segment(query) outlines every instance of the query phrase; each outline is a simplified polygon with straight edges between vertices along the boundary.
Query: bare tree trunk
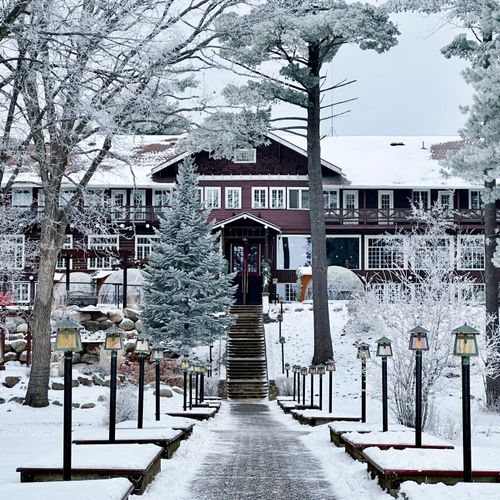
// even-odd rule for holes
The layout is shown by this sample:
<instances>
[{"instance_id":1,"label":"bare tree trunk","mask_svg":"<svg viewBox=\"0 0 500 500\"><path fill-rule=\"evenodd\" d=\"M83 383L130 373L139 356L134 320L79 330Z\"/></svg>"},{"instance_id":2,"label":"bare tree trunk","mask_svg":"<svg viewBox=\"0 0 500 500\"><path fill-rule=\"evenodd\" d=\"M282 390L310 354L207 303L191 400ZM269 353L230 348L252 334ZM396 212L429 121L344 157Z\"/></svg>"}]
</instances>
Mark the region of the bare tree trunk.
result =
<instances>
[{"instance_id":1,"label":"bare tree trunk","mask_svg":"<svg viewBox=\"0 0 500 500\"><path fill-rule=\"evenodd\" d=\"M499 323L498 310L498 272L492 260L497 245L496 206L495 199L485 204L485 281L486 311L491 320L487 326L486 335L488 340L497 335ZM500 401L500 374L496 373L487 375L486 380L486 388L487 404L488 408L493 409L498 408ZM495 188L496 182L493 180L485 183L486 191L490 192Z\"/></svg>"},{"instance_id":2,"label":"bare tree trunk","mask_svg":"<svg viewBox=\"0 0 500 500\"><path fill-rule=\"evenodd\" d=\"M62 243L65 231L65 224L59 224L46 218L43 223L40 243L41 247L37 289L32 318L32 362L29 383L24 404L34 407L43 407L49 405L48 396L51 349L50 340L51 332L50 321L53 297L54 274L58 256Z\"/></svg>"},{"instance_id":3,"label":"bare tree trunk","mask_svg":"<svg viewBox=\"0 0 500 500\"><path fill-rule=\"evenodd\" d=\"M310 218L312 249L313 312L314 316L314 351L312 363L316 364L323 363L334 356L330 331L327 286L326 240L323 190L321 166L320 127L320 70L321 66L319 45L313 43L309 48L309 68L311 76L318 78L316 84L308 92L307 139L308 167L310 203Z\"/></svg>"}]
</instances>

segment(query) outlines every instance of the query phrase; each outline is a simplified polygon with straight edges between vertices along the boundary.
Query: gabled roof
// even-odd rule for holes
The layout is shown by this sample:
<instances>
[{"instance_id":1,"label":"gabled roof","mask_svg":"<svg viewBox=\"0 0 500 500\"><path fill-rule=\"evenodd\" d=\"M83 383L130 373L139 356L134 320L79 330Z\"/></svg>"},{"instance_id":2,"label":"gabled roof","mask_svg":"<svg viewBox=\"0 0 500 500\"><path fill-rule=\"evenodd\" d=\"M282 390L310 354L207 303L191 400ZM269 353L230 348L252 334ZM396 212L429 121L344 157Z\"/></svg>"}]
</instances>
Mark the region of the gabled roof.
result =
<instances>
[{"instance_id":1,"label":"gabled roof","mask_svg":"<svg viewBox=\"0 0 500 500\"><path fill-rule=\"evenodd\" d=\"M214 229L222 228L226 225L236 222L241 219L245 220L248 219L252 220L252 221L269 228L281 234L281 228L270 222L266 220L246 212L243 213L238 214L229 218L222 220L215 224Z\"/></svg>"}]
</instances>

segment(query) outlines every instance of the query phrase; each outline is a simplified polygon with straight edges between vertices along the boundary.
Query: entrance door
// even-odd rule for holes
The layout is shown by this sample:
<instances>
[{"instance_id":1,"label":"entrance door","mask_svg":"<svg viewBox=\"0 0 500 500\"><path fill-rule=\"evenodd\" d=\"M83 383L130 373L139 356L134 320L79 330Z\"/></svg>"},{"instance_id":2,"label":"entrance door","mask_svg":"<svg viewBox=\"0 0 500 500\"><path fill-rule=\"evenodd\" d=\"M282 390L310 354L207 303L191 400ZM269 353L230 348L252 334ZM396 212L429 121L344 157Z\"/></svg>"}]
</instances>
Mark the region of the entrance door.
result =
<instances>
[{"instance_id":1,"label":"entrance door","mask_svg":"<svg viewBox=\"0 0 500 500\"><path fill-rule=\"evenodd\" d=\"M235 281L238 286L236 297L238 304L261 304L261 289L262 285L261 268L261 243L238 242L230 244L230 271L236 273Z\"/></svg>"},{"instance_id":2,"label":"entrance door","mask_svg":"<svg viewBox=\"0 0 500 500\"><path fill-rule=\"evenodd\" d=\"M358 219L359 205L358 192L357 190L344 190L343 193L344 222L346 224L358 224Z\"/></svg>"}]
</instances>

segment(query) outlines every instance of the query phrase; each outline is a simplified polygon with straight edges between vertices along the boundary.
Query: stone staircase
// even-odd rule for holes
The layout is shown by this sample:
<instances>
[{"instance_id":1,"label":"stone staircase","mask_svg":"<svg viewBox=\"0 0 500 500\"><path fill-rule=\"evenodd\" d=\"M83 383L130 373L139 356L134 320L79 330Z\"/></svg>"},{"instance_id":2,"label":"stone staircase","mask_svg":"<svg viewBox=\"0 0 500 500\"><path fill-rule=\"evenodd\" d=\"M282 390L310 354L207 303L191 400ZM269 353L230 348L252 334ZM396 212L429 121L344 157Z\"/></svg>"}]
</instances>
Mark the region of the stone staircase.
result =
<instances>
[{"instance_id":1,"label":"stone staircase","mask_svg":"<svg viewBox=\"0 0 500 500\"><path fill-rule=\"evenodd\" d=\"M237 315L237 322L230 328L227 347L227 378L228 396L232 399L258 399L267 398L268 392L266 350L261 306L254 306L236 305L231 308L231 313Z\"/></svg>"}]
</instances>

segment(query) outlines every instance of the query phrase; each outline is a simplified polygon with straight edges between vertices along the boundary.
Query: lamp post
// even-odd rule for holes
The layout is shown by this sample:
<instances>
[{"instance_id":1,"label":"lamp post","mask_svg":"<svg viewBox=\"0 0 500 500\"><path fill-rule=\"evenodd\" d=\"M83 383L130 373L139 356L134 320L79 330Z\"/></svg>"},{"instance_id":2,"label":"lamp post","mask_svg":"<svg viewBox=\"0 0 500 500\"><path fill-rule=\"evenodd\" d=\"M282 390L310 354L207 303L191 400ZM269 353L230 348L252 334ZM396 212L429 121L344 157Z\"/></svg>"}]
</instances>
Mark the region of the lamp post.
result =
<instances>
[{"instance_id":1,"label":"lamp post","mask_svg":"<svg viewBox=\"0 0 500 500\"><path fill-rule=\"evenodd\" d=\"M200 375L199 386L199 404L202 404L204 400L204 376L207 370L205 365L200 365L199 371Z\"/></svg>"},{"instance_id":2,"label":"lamp post","mask_svg":"<svg viewBox=\"0 0 500 500\"><path fill-rule=\"evenodd\" d=\"M123 336L123 330L115 325L113 325L107 331L106 329L105 350L111 351L111 363L110 374L111 378L110 383L110 403L109 426L109 442L115 442L116 417L116 398L117 376L117 352L122 349L123 345L122 334Z\"/></svg>"},{"instance_id":3,"label":"lamp post","mask_svg":"<svg viewBox=\"0 0 500 500\"><path fill-rule=\"evenodd\" d=\"M58 323L56 340L54 349L55 351L64 352L64 403L63 426L63 481L71 481L71 440L72 418L72 355L73 351L82 351L80 332L81 326L69 318Z\"/></svg>"},{"instance_id":4,"label":"lamp post","mask_svg":"<svg viewBox=\"0 0 500 500\"><path fill-rule=\"evenodd\" d=\"M183 411L187 411L187 376L190 365L189 361L187 358L183 358L180 363L180 367L183 373L183 383L184 381L183 390Z\"/></svg>"},{"instance_id":5,"label":"lamp post","mask_svg":"<svg viewBox=\"0 0 500 500\"><path fill-rule=\"evenodd\" d=\"M326 370L325 365L321 364L320 364L316 366L316 372L319 376L319 410L322 411L323 387L323 383L322 379L324 374Z\"/></svg>"},{"instance_id":6,"label":"lamp post","mask_svg":"<svg viewBox=\"0 0 500 500\"><path fill-rule=\"evenodd\" d=\"M210 377L212 377L212 367L213 359L212 352L214 345L212 341L209 345L209 363L210 365L207 376Z\"/></svg>"},{"instance_id":7,"label":"lamp post","mask_svg":"<svg viewBox=\"0 0 500 500\"><path fill-rule=\"evenodd\" d=\"M286 378L289 378L290 364L285 362L284 367L286 374Z\"/></svg>"},{"instance_id":8,"label":"lamp post","mask_svg":"<svg viewBox=\"0 0 500 500\"><path fill-rule=\"evenodd\" d=\"M194 406L198 406L199 402L199 382L200 368L201 368L198 363L196 363L192 365L193 369L193 371L195 374L195 401Z\"/></svg>"},{"instance_id":9,"label":"lamp post","mask_svg":"<svg viewBox=\"0 0 500 500\"><path fill-rule=\"evenodd\" d=\"M151 358L155 365L155 420L158 421L160 420L160 368L161 362L164 358L164 349L160 346L154 346L151 351Z\"/></svg>"},{"instance_id":10,"label":"lamp post","mask_svg":"<svg viewBox=\"0 0 500 500\"><path fill-rule=\"evenodd\" d=\"M145 358L150 352L149 344L149 340L143 335L138 335L134 351L137 355L139 359L139 382L138 380L139 387L138 410L138 429L143 429L143 418L144 396L144 374Z\"/></svg>"},{"instance_id":11,"label":"lamp post","mask_svg":"<svg viewBox=\"0 0 500 500\"><path fill-rule=\"evenodd\" d=\"M418 326L410 330L410 338L409 349L415 351L416 358L415 375L415 389L416 393L415 398L415 447L422 447L422 380L422 351L429 349L428 338L428 331L421 327Z\"/></svg>"},{"instance_id":12,"label":"lamp post","mask_svg":"<svg viewBox=\"0 0 500 500\"><path fill-rule=\"evenodd\" d=\"M284 302L280 301L280 313L278 313L277 318L279 325L279 341L282 337L282 330L283 312L283 303Z\"/></svg>"},{"instance_id":13,"label":"lamp post","mask_svg":"<svg viewBox=\"0 0 500 500\"><path fill-rule=\"evenodd\" d=\"M327 361L326 360L325 366L327 373L328 371L329 377L329 414L333 413L332 409L333 391L333 373L336 369L335 361L332 359Z\"/></svg>"},{"instance_id":14,"label":"lamp post","mask_svg":"<svg viewBox=\"0 0 500 500\"><path fill-rule=\"evenodd\" d=\"M281 345L281 360L282 374L286 373L285 372L284 353L284 345L285 347L286 340L285 338L280 336L279 342Z\"/></svg>"},{"instance_id":15,"label":"lamp post","mask_svg":"<svg viewBox=\"0 0 500 500\"><path fill-rule=\"evenodd\" d=\"M300 366L296 365L292 365L293 381L293 398L294 402L296 400L297 384L297 376L300 371ZM300 386L298 392L300 393ZM299 384L300 384L300 380L299 379Z\"/></svg>"},{"instance_id":16,"label":"lamp post","mask_svg":"<svg viewBox=\"0 0 500 500\"><path fill-rule=\"evenodd\" d=\"M317 373L316 370L316 365L311 364L308 371L311 377L310 378L310 388L311 392L310 399L310 404L311 408L313 408L314 398L314 374Z\"/></svg>"},{"instance_id":17,"label":"lamp post","mask_svg":"<svg viewBox=\"0 0 500 500\"><path fill-rule=\"evenodd\" d=\"M388 431L388 401L387 378L387 358L393 356L391 342L387 337L381 337L377 342L377 356L382 358L382 393L383 415L383 432Z\"/></svg>"},{"instance_id":18,"label":"lamp post","mask_svg":"<svg viewBox=\"0 0 500 500\"><path fill-rule=\"evenodd\" d=\"M307 367L303 367L301 368L302 382L303 389L302 400L302 405L305 406L306 388L306 377L308 373L308 369Z\"/></svg>"},{"instance_id":19,"label":"lamp post","mask_svg":"<svg viewBox=\"0 0 500 500\"><path fill-rule=\"evenodd\" d=\"M360 341L357 345L357 359L361 359L361 419L362 423L366 423L366 360L370 358L371 354L370 353L369 344Z\"/></svg>"},{"instance_id":20,"label":"lamp post","mask_svg":"<svg viewBox=\"0 0 500 500\"><path fill-rule=\"evenodd\" d=\"M189 409L192 410L192 384L192 377L194 369L194 366L192 365L188 367L189 375Z\"/></svg>"},{"instance_id":21,"label":"lamp post","mask_svg":"<svg viewBox=\"0 0 500 500\"><path fill-rule=\"evenodd\" d=\"M471 445L471 427L470 404L470 356L478 356L478 346L476 337L480 332L469 325L465 324L453 330L451 334L455 335L454 349L453 354L461 357L462 373L462 408L463 430L463 478L464 482L472 482Z\"/></svg>"}]
</instances>

